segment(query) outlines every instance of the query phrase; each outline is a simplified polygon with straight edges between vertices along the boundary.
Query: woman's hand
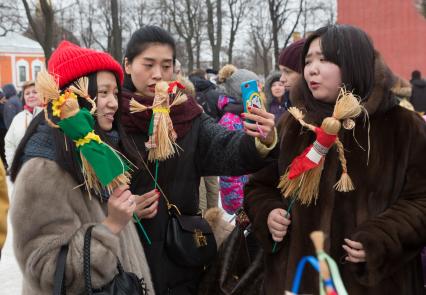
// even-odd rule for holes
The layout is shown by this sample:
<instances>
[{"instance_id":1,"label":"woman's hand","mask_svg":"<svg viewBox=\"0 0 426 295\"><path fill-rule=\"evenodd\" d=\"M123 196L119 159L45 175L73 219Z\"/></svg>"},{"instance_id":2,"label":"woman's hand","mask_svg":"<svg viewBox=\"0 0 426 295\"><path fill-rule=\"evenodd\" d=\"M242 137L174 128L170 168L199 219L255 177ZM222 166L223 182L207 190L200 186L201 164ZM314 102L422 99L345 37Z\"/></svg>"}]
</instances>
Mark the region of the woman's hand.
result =
<instances>
[{"instance_id":1,"label":"woman's hand","mask_svg":"<svg viewBox=\"0 0 426 295\"><path fill-rule=\"evenodd\" d=\"M279 208L276 209L274 209L269 213L267 221L268 228L272 236L272 239L276 242L281 242L286 234L287 234L288 227L292 221L288 218L286 218L287 212L286 210Z\"/></svg>"},{"instance_id":2,"label":"woman's hand","mask_svg":"<svg viewBox=\"0 0 426 295\"><path fill-rule=\"evenodd\" d=\"M273 114L269 113L265 110L254 107L248 107L249 113L244 113L240 115L245 119L251 120L256 123L248 123L244 121L244 127L245 133L253 137L258 137L262 143L266 145L266 146L270 146L274 141L275 131L274 132L275 123Z\"/></svg>"},{"instance_id":3,"label":"woman's hand","mask_svg":"<svg viewBox=\"0 0 426 295\"><path fill-rule=\"evenodd\" d=\"M158 210L158 206L160 194L157 189L155 189L151 191L144 194L140 196L136 196L136 208L135 212L140 219L150 219L156 216Z\"/></svg>"},{"instance_id":4,"label":"woman's hand","mask_svg":"<svg viewBox=\"0 0 426 295\"><path fill-rule=\"evenodd\" d=\"M110 196L108 200L108 213L107 217L103 222L114 234L118 234L127 224L131 219L134 211L136 207L135 200L135 196L130 193L128 185L122 185L114 190Z\"/></svg>"},{"instance_id":5,"label":"woman's hand","mask_svg":"<svg viewBox=\"0 0 426 295\"><path fill-rule=\"evenodd\" d=\"M366 260L366 253L362 244L358 242L350 240L351 239L344 239L344 240L347 245L342 245L343 249L346 251L348 256L345 259L350 262L356 263L365 262Z\"/></svg>"}]
</instances>

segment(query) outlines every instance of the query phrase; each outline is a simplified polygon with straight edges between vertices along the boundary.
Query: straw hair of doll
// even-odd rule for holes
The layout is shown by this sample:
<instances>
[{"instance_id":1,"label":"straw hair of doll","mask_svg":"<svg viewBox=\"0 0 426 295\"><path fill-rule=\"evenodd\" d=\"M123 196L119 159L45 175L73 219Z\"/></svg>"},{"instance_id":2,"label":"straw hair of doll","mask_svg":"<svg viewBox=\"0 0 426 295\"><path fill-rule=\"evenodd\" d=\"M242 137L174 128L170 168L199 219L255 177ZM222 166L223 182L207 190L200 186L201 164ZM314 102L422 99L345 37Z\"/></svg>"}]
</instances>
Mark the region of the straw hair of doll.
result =
<instances>
[{"instance_id":1,"label":"straw hair of doll","mask_svg":"<svg viewBox=\"0 0 426 295\"><path fill-rule=\"evenodd\" d=\"M60 95L60 90L56 81L52 75L48 73L46 69L43 69L38 73L35 84L35 87L40 97L42 97L44 105L46 105L53 100L57 99Z\"/></svg>"},{"instance_id":2,"label":"straw hair of doll","mask_svg":"<svg viewBox=\"0 0 426 295\"><path fill-rule=\"evenodd\" d=\"M348 91L343 87L340 91L339 95L336 101L332 117L333 117L339 120L343 120L349 118L355 118L359 116L362 112L362 108L359 100L355 97L353 93Z\"/></svg>"},{"instance_id":3,"label":"straw hair of doll","mask_svg":"<svg viewBox=\"0 0 426 295\"><path fill-rule=\"evenodd\" d=\"M94 114L97 108L96 103L90 96L88 93L89 80L87 76L79 78L74 84L76 85L71 85L68 89L81 97L82 97L88 101L91 105L92 107L90 111L91 114Z\"/></svg>"},{"instance_id":4,"label":"straw hair of doll","mask_svg":"<svg viewBox=\"0 0 426 295\"><path fill-rule=\"evenodd\" d=\"M47 70L43 69L38 74L36 80L35 85L38 95L42 98L43 102L44 108L45 119L49 126L56 128L60 127L52 121L49 117L47 106L50 102L56 99L60 96L60 91L58 86L53 76L48 73Z\"/></svg>"},{"instance_id":5,"label":"straw hair of doll","mask_svg":"<svg viewBox=\"0 0 426 295\"><path fill-rule=\"evenodd\" d=\"M187 94L185 94L180 91L178 91L175 98L174 99L171 105L169 106L171 107L179 105L187 101L188 99L186 95Z\"/></svg>"},{"instance_id":6,"label":"straw hair of doll","mask_svg":"<svg viewBox=\"0 0 426 295\"><path fill-rule=\"evenodd\" d=\"M141 112L145 111L150 108L138 102L133 98L132 98L129 103L129 107L130 113L134 113Z\"/></svg>"},{"instance_id":7,"label":"straw hair of doll","mask_svg":"<svg viewBox=\"0 0 426 295\"><path fill-rule=\"evenodd\" d=\"M346 192L353 191L355 188L347 170L347 163L346 159L344 155L344 148L342 143L338 138L336 141L339 157L340 163L341 161L342 173L341 177L339 180L334 186L335 189L340 192Z\"/></svg>"},{"instance_id":8,"label":"straw hair of doll","mask_svg":"<svg viewBox=\"0 0 426 295\"><path fill-rule=\"evenodd\" d=\"M44 113L45 119L49 126L53 128L60 128L60 126L54 123L49 117L47 106L45 107L44 108Z\"/></svg>"},{"instance_id":9,"label":"straw hair of doll","mask_svg":"<svg viewBox=\"0 0 426 295\"><path fill-rule=\"evenodd\" d=\"M312 125L307 123L303 120L304 116L303 112L301 110L296 107L290 107L288 110L289 113L297 120L298 120L301 125L306 128L311 129L309 130L313 131L315 130L315 126Z\"/></svg>"}]
</instances>

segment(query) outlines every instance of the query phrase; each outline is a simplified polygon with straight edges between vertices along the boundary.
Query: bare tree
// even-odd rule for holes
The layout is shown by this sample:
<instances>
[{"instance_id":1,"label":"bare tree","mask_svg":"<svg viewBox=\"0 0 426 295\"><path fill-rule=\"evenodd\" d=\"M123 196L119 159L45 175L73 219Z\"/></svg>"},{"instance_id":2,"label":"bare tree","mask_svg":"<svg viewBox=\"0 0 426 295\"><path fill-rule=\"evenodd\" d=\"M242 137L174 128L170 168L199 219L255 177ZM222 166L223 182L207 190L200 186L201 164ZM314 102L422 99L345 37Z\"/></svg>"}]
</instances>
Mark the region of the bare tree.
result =
<instances>
[{"instance_id":1,"label":"bare tree","mask_svg":"<svg viewBox=\"0 0 426 295\"><path fill-rule=\"evenodd\" d=\"M5 36L7 33L12 32L22 31L24 28L24 19L23 19L17 2L12 0L4 0L0 5L0 36Z\"/></svg>"},{"instance_id":2,"label":"bare tree","mask_svg":"<svg viewBox=\"0 0 426 295\"><path fill-rule=\"evenodd\" d=\"M310 1L304 0L303 6L303 10L302 15L300 20L300 24L302 28L302 34L304 37L309 30L315 29L321 26L334 23L335 14L333 5L331 0L312 0Z\"/></svg>"},{"instance_id":3,"label":"bare tree","mask_svg":"<svg viewBox=\"0 0 426 295\"><path fill-rule=\"evenodd\" d=\"M198 13L195 20L195 25L194 44L195 56L196 68L199 69L201 68L201 52L202 44L207 40L206 38L205 31L204 29L207 21L205 15L201 13Z\"/></svg>"},{"instance_id":4,"label":"bare tree","mask_svg":"<svg viewBox=\"0 0 426 295\"><path fill-rule=\"evenodd\" d=\"M185 44L186 54L188 61L188 70L189 72L193 71L194 67L194 40L197 36L199 38L197 31L201 29L198 26L198 14L200 14L201 4L201 0L173 0L173 2L166 6L172 19L173 25L174 30L176 31L180 38L182 38Z\"/></svg>"},{"instance_id":5,"label":"bare tree","mask_svg":"<svg viewBox=\"0 0 426 295\"><path fill-rule=\"evenodd\" d=\"M111 4L112 28L111 52L112 56L118 61L121 62L122 58L122 28L119 21L119 9L118 0L111 0Z\"/></svg>"},{"instance_id":6,"label":"bare tree","mask_svg":"<svg viewBox=\"0 0 426 295\"><path fill-rule=\"evenodd\" d=\"M426 0L415 0L416 7L419 13L420 12L426 19Z\"/></svg>"},{"instance_id":7,"label":"bare tree","mask_svg":"<svg viewBox=\"0 0 426 295\"><path fill-rule=\"evenodd\" d=\"M239 0L227 0L228 7L229 11L230 24L231 24L230 30L230 34L228 50L228 63L232 65L233 59L233 50L237 33L240 26L242 22L244 16L246 16L250 3L249 1Z\"/></svg>"},{"instance_id":8,"label":"bare tree","mask_svg":"<svg viewBox=\"0 0 426 295\"><path fill-rule=\"evenodd\" d=\"M33 32L36 39L39 43L43 49L47 63L51 55L53 46L53 32L52 28L54 23L54 12L51 0L39 0L37 9L36 18L33 16L27 0L22 0L28 20Z\"/></svg>"},{"instance_id":9,"label":"bare tree","mask_svg":"<svg viewBox=\"0 0 426 295\"><path fill-rule=\"evenodd\" d=\"M290 31L286 32L287 36L282 47L286 47L288 43L291 36L295 30L299 22L299 20L303 10L303 4L304 0L298 0L299 4L297 9L292 8L291 5L293 1L289 0L268 0L269 13L271 18L274 52L274 61L278 60L278 58L281 46L279 44L279 35L282 29L289 20L294 13L295 15L295 21L294 21ZM278 66L276 63L276 69Z\"/></svg>"},{"instance_id":10,"label":"bare tree","mask_svg":"<svg viewBox=\"0 0 426 295\"><path fill-rule=\"evenodd\" d=\"M215 69L219 69L220 65L220 54L222 43L222 0L215 0L215 6L211 0L206 0L207 10L207 25L208 35L210 43L212 50L212 67Z\"/></svg>"},{"instance_id":11,"label":"bare tree","mask_svg":"<svg viewBox=\"0 0 426 295\"><path fill-rule=\"evenodd\" d=\"M265 10L260 7L257 11L256 15L253 16L253 19L257 19L257 23L251 23L251 31L250 33L252 41L252 45L255 52L255 59L256 55L260 56L263 66L263 72L265 77L269 74L270 70L271 58L270 51L272 47L273 41L273 34L271 28L272 24L269 18L265 14Z\"/></svg>"},{"instance_id":12,"label":"bare tree","mask_svg":"<svg viewBox=\"0 0 426 295\"><path fill-rule=\"evenodd\" d=\"M84 46L88 48L92 47L95 42L95 34L94 30L96 25L96 10L95 6L92 1L87 2L85 1L78 0L76 1L79 17L79 22L80 38Z\"/></svg>"}]
</instances>

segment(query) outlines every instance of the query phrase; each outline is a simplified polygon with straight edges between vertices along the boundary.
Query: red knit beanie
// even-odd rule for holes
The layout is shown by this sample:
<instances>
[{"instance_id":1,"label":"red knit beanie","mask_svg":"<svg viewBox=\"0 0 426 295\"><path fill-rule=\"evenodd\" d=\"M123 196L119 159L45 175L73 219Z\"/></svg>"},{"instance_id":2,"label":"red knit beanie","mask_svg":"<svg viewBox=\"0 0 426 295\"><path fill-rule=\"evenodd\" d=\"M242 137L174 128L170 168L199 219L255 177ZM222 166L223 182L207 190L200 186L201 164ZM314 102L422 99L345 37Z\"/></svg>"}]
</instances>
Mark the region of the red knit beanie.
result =
<instances>
[{"instance_id":1,"label":"red knit beanie","mask_svg":"<svg viewBox=\"0 0 426 295\"><path fill-rule=\"evenodd\" d=\"M306 40L305 39L301 39L294 42L290 45L282 50L279 57L279 65L281 65L287 67L296 72L301 73L301 56L302 50Z\"/></svg>"},{"instance_id":2,"label":"red knit beanie","mask_svg":"<svg viewBox=\"0 0 426 295\"><path fill-rule=\"evenodd\" d=\"M112 56L107 53L90 49L82 48L68 41L62 41L57 48L52 54L48 63L48 71L58 79L60 89L61 88L80 77L96 72L105 70L115 73L119 78L121 85L123 81L123 71L120 65Z\"/></svg>"}]
</instances>

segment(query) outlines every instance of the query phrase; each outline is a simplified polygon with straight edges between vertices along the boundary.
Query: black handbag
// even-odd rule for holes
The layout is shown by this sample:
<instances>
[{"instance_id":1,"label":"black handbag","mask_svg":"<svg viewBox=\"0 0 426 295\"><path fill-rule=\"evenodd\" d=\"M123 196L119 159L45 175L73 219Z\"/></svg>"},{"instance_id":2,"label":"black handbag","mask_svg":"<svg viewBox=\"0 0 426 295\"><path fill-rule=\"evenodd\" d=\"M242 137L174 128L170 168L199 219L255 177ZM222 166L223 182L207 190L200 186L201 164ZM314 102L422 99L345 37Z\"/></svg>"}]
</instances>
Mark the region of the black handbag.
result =
<instances>
[{"instance_id":1,"label":"black handbag","mask_svg":"<svg viewBox=\"0 0 426 295\"><path fill-rule=\"evenodd\" d=\"M94 225L88 227L84 237L83 260L84 276L86 293L89 295L95 294L96 295L147 295L147 289L143 278L139 279L134 273L124 271L119 260L117 263L118 274L106 285L99 289L92 289L90 269L90 255L91 233ZM66 295L65 282L65 273L66 259L68 251L68 245L62 246L58 255L56 268L54 276L54 282L53 295Z\"/></svg>"},{"instance_id":2,"label":"black handbag","mask_svg":"<svg viewBox=\"0 0 426 295\"><path fill-rule=\"evenodd\" d=\"M169 216L169 219L167 227L165 248L167 255L171 261L180 266L185 267L206 267L213 261L217 253L217 244L212 229L206 220L201 215L183 215L175 204L170 203L164 192L158 184L156 179L151 172L143 157L139 155L146 170L152 178L165 200Z\"/></svg>"},{"instance_id":3,"label":"black handbag","mask_svg":"<svg viewBox=\"0 0 426 295\"><path fill-rule=\"evenodd\" d=\"M169 219L166 236L166 252L171 260L178 265L185 267L201 267L208 266L214 259L217 253L217 244L211 228L207 221L203 217L198 215L192 216L186 215L182 215L176 206L169 203L166 198L169 212Z\"/></svg>"},{"instance_id":4,"label":"black handbag","mask_svg":"<svg viewBox=\"0 0 426 295\"><path fill-rule=\"evenodd\" d=\"M117 263L118 274L106 285L98 289L92 289L91 277L90 268L90 255L91 233L94 226L93 225L89 226L85 234L84 241L83 257L85 285L86 291L88 295L143 295L147 294L146 285L143 278L139 279L136 274L129 272L125 272L122 267L119 259Z\"/></svg>"},{"instance_id":5,"label":"black handbag","mask_svg":"<svg viewBox=\"0 0 426 295\"><path fill-rule=\"evenodd\" d=\"M263 250L257 246L255 250L249 251L247 239L251 239L245 235L245 229L250 229L251 225L240 225L237 221L237 225L222 245L219 250L216 260L206 271L201 281L198 294L203 295L257 295L263 293L264 269Z\"/></svg>"}]
</instances>

